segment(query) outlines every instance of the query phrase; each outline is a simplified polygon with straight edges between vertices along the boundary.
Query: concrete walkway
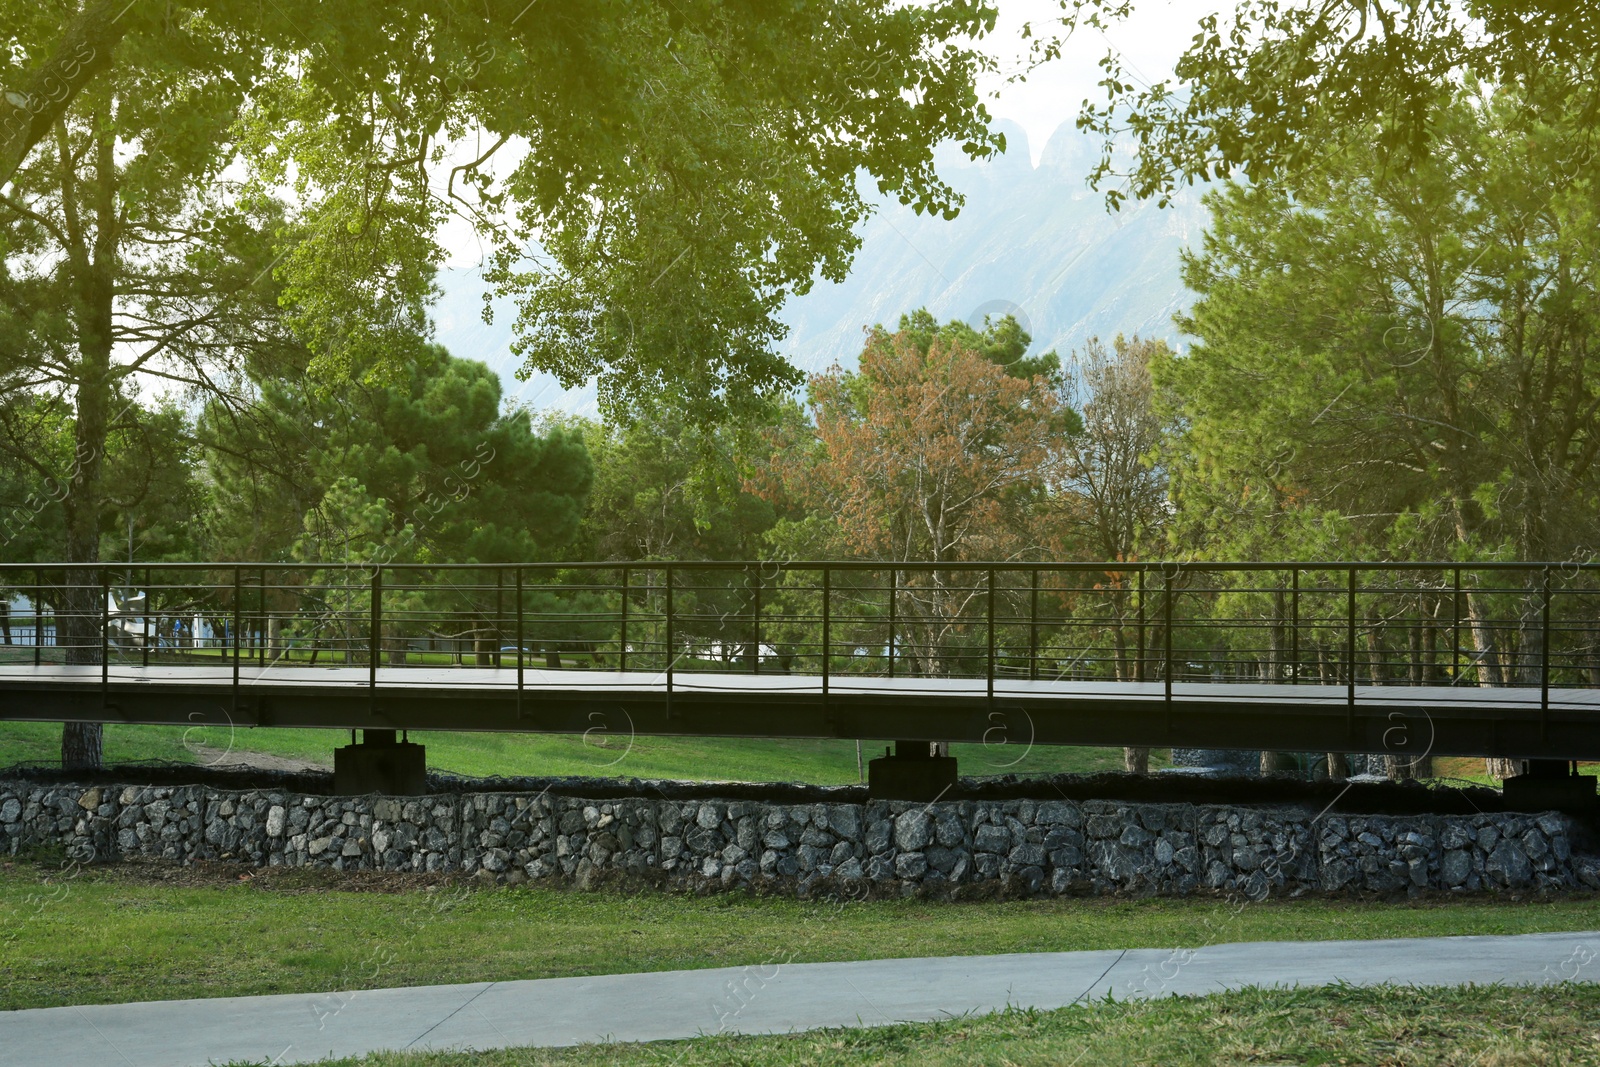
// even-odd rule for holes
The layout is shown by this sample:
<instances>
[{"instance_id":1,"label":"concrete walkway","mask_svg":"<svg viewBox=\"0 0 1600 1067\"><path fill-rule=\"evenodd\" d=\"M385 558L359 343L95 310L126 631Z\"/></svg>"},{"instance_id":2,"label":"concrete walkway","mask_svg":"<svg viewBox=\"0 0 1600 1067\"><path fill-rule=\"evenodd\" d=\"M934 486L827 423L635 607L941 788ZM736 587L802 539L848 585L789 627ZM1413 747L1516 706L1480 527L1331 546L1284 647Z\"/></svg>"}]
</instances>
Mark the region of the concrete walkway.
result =
<instances>
[{"instance_id":1,"label":"concrete walkway","mask_svg":"<svg viewBox=\"0 0 1600 1067\"><path fill-rule=\"evenodd\" d=\"M942 1018L1016 1005L1050 1009L1112 995L1118 999L1212 992L1249 986L1313 986L1341 981L1363 985L1539 984L1600 979L1600 932L1537 935L1325 942L1221 944L1195 950L1096 951L807 964L788 963L780 945L766 966L312 994L265 996L24 1010L0 1013L0 1064L33 1067L100 1065L167 1067L241 1062L287 1064L386 1049L485 1048L527 1045L556 1046L603 1040L644 1041L722 1032L764 1033Z\"/></svg>"}]
</instances>

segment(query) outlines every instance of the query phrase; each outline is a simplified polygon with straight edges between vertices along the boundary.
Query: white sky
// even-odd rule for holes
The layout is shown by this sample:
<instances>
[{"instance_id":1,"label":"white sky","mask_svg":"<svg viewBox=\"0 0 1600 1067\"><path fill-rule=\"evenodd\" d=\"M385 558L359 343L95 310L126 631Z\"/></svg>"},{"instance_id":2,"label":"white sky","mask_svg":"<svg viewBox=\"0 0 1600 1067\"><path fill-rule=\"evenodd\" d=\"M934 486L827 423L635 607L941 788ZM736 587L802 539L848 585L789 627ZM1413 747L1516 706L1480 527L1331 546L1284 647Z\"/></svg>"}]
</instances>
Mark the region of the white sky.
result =
<instances>
[{"instance_id":1,"label":"white sky","mask_svg":"<svg viewBox=\"0 0 1600 1067\"><path fill-rule=\"evenodd\" d=\"M1213 11L1233 9L1232 0L1135 0L1135 13L1104 32L1082 28L1068 41L1060 59L1034 71L1024 83L1005 84L1002 77L985 87L1000 94L988 103L995 116L1015 121L1027 132L1035 165L1046 140L1062 123L1074 119L1086 97L1102 104L1106 96L1098 83L1103 73L1097 64L1109 49L1121 52L1128 72L1146 83L1170 77L1173 64L1195 36L1199 20ZM1000 59L1005 74L1019 69L1015 59L1025 52L1020 28L1029 21L1040 36L1060 13L1059 0L998 0L1001 14L994 34L984 43Z\"/></svg>"},{"instance_id":2,"label":"white sky","mask_svg":"<svg viewBox=\"0 0 1600 1067\"><path fill-rule=\"evenodd\" d=\"M1215 10L1233 8L1230 0L1135 0L1135 13L1106 32L1081 29L1067 42L1060 59L1034 71L1024 82L1008 83L1005 78L1022 70L1028 44L1021 36L1023 24L1031 22L1037 37L1060 27L1051 21L1061 15L1060 0L998 0L1000 15L995 32L980 44L1000 61L1000 71L982 86L993 115L1020 124L1027 134L1033 163L1037 164L1047 139L1061 124L1075 118L1085 98L1104 101L1099 61L1112 47L1123 55L1129 73L1148 83L1170 76L1173 64L1194 36L1199 18ZM451 267L473 267L480 263L485 250L464 220L454 217L445 223L441 235ZM516 157L518 145L507 145L496 158L493 170L505 174ZM463 162L474 157L481 146L463 145L455 153Z\"/></svg>"},{"instance_id":3,"label":"white sky","mask_svg":"<svg viewBox=\"0 0 1600 1067\"><path fill-rule=\"evenodd\" d=\"M1036 37L1060 28L1051 22L1061 14L1060 0L998 0L1001 13L995 31L981 45L999 60L1000 71L981 86L992 115L1023 127L1035 166L1052 132L1076 117L1085 98L1104 101L1099 62L1109 49L1121 53L1128 73L1146 83L1170 77L1173 64L1194 37L1199 19L1214 10L1232 10L1234 0L1135 0L1135 13L1106 31L1080 30L1066 43L1061 58L1034 71L1024 82L1007 83L1007 77L1021 70L1029 44L1020 36L1023 24L1031 21ZM508 370L519 362L508 352L479 351L475 341L491 341L487 331L480 337L475 308L468 323L460 321L436 308L440 339L461 348L459 354L488 359L504 375L507 395L537 408L552 404L586 414L594 414L593 388L564 391L549 375L537 374L524 383L511 379ZM447 252L447 266L471 270L481 264L485 249L465 221L455 217L447 221L439 237ZM496 159L493 170L504 174L516 157L516 147L508 145ZM502 330L510 321L511 309L501 300L494 325ZM471 145L463 145L458 152L462 162L479 154Z\"/></svg>"}]
</instances>

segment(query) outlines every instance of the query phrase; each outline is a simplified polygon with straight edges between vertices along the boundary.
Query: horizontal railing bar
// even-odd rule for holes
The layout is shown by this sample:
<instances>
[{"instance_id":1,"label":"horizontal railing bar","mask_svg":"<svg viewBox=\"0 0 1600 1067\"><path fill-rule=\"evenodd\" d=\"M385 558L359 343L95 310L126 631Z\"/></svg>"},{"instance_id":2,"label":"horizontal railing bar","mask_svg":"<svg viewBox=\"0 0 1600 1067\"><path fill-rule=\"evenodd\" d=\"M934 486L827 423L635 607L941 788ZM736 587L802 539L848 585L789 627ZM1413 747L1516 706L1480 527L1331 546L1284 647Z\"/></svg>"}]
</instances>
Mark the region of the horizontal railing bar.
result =
<instances>
[{"instance_id":1,"label":"horizontal railing bar","mask_svg":"<svg viewBox=\"0 0 1600 1067\"><path fill-rule=\"evenodd\" d=\"M736 571L746 568L783 571L819 570L824 567L845 571L889 570L923 572L946 571L988 571L1019 573L1058 571L1066 573L1159 573L1164 568L1175 568L1181 573L1255 572L1292 570L1346 572L1352 569L1380 571L1462 571L1464 575L1482 571L1538 571L1548 567L1560 573L1600 571L1600 563L1487 561L1469 564L1441 562L1408 563L1399 561L1217 562L995 562L965 561L944 563L865 561L755 561L675 561L669 564L673 570ZM233 562L221 563L172 562L150 563L0 563L0 571L104 570L113 575L148 569L170 571L279 570L372 572L372 564L352 563L307 564L287 562ZM605 570L664 570L668 563L568 562L525 562L502 564L383 564L384 571ZM1529 594L1531 588L1501 590ZM99 588L96 584L78 588Z\"/></svg>"}]
</instances>

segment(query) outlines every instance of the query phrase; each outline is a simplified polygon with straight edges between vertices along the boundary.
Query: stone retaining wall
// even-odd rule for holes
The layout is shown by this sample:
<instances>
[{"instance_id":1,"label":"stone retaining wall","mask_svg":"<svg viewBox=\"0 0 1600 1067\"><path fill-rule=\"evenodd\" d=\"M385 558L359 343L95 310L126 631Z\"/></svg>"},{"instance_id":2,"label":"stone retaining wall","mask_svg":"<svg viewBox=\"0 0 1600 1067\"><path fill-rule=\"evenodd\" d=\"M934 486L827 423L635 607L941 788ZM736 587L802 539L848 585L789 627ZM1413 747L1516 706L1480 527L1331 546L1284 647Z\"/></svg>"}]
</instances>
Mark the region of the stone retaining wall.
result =
<instances>
[{"instance_id":1,"label":"stone retaining wall","mask_svg":"<svg viewBox=\"0 0 1600 1067\"><path fill-rule=\"evenodd\" d=\"M60 848L80 862L143 858L180 862L220 858L254 865L463 872L506 882L572 880L584 885L609 877L630 876L690 889L758 887L807 895L833 888L941 895L999 890L1015 894L1240 892L1256 898L1302 891L1369 892L1600 888L1600 859L1572 854L1576 827L1560 813L1447 816L1319 816L1311 810L1093 801L962 801L925 805L881 800L860 804L768 804L750 801L587 800L541 794L481 793L414 798L313 796L273 791L226 792L207 787L93 787L0 781L0 855L32 847Z\"/></svg>"}]
</instances>

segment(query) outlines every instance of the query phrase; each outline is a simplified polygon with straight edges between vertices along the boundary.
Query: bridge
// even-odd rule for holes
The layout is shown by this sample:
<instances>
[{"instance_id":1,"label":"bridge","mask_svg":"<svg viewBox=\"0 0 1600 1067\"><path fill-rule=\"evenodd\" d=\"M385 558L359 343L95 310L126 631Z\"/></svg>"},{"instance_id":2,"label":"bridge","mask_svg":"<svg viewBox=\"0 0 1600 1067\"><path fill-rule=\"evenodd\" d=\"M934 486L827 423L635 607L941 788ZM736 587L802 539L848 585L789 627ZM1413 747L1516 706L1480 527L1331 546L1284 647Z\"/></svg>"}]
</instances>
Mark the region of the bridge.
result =
<instances>
[{"instance_id":1,"label":"bridge","mask_svg":"<svg viewBox=\"0 0 1600 1067\"><path fill-rule=\"evenodd\" d=\"M896 755L874 762L874 784L885 795L954 780L954 760L929 757L926 742L1183 747L1506 757L1532 760L1542 776L1570 761L1600 758L1600 566L1564 563L930 563L758 561L469 565L301 564L0 565L11 602L0 660L0 719L363 730L363 741L338 751L341 782L399 792L422 779L422 747L401 739L409 729L578 733L597 728L643 734L888 740Z\"/></svg>"}]
</instances>

